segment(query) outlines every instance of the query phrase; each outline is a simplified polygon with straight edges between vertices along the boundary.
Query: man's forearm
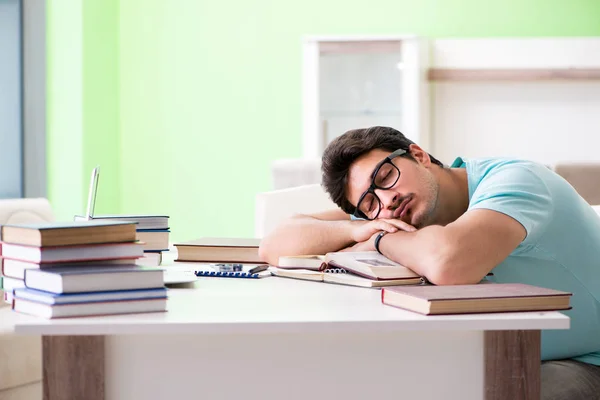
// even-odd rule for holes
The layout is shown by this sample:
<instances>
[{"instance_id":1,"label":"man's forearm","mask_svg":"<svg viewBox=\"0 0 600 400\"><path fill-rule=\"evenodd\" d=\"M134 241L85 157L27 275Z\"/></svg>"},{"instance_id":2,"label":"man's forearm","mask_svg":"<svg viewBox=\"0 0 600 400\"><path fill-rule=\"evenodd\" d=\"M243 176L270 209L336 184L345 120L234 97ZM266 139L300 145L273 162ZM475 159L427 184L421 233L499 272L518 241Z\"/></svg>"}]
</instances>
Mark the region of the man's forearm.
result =
<instances>
[{"instance_id":1,"label":"man's forearm","mask_svg":"<svg viewBox=\"0 0 600 400\"><path fill-rule=\"evenodd\" d=\"M261 241L260 250L261 257L271 265L277 265L279 256L300 255L321 254L342 249L354 243L352 239L352 225L361 222L348 220L338 221L328 221L306 216L290 218L286 223L281 225Z\"/></svg>"},{"instance_id":2,"label":"man's forearm","mask_svg":"<svg viewBox=\"0 0 600 400\"><path fill-rule=\"evenodd\" d=\"M449 251L447 242L442 231L445 228L441 226L430 226L414 232L399 232L391 234L387 234L380 242L379 247L380 251L388 258L401 264L411 269L418 274L427 278L432 282L437 283L439 277L446 264Z\"/></svg>"}]
</instances>

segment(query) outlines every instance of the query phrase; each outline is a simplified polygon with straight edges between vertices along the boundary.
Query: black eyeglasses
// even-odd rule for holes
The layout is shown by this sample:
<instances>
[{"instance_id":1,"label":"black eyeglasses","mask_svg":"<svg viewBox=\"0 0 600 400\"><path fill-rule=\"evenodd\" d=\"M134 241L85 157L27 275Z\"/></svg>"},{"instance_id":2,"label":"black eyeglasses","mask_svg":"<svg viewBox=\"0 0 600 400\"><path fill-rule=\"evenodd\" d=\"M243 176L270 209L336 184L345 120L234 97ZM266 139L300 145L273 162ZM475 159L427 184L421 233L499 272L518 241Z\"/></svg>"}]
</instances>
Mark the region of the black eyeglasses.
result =
<instances>
[{"instance_id":1,"label":"black eyeglasses","mask_svg":"<svg viewBox=\"0 0 600 400\"><path fill-rule=\"evenodd\" d=\"M391 160L406 153L406 150L398 149L388 156L377 165L372 174L370 187L363 193L359 199L354 213L354 217L370 220L376 219L381 211L382 205L381 201L374 191L376 189L387 190L394 186L400 177L400 171Z\"/></svg>"}]
</instances>

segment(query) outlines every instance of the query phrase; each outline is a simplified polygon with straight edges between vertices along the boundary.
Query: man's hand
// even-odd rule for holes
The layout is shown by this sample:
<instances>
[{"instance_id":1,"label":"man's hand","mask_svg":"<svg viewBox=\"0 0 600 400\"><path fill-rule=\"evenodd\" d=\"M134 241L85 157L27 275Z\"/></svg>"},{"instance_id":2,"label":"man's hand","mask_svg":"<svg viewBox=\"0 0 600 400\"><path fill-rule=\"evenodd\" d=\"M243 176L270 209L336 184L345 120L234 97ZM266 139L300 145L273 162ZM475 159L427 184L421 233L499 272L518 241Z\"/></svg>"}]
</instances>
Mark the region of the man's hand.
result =
<instances>
[{"instance_id":1,"label":"man's hand","mask_svg":"<svg viewBox=\"0 0 600 400\"><path fill-rule=\"evenodd\" d=\"M375 251L374 243L376 236L382 231L380 230L379 230L366 240L362 242L359 242L352 246L350 246L340 251L362 252L367 251Z\"/></svg>"},{"instance_id":2,"label":"man's hand","mask_svg":"<svg viewBox=\"0 0 600 400\"><path fill-rule=\"evenodd\" d=\"M394 233L400 230L410 232L416 231L416 228L399 219L378 219L371 221L364 221L356 226L352 232L352 240L358 244L367 241L381 231L386 231L389 233Z\"/></svg>"}]
</instances>

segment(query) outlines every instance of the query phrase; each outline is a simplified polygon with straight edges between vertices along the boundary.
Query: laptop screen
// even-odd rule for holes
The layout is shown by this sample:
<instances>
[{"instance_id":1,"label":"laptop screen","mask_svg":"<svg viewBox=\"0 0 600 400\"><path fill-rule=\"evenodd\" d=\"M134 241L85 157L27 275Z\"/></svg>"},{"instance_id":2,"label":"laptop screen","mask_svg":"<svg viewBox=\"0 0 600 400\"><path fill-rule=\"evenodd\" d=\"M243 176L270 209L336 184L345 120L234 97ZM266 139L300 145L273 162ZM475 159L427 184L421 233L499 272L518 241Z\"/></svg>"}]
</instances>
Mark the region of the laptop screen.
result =
<instances>
[{"instance_id":1,"label":"laptop screen","mask_svg":"<svg viewBox=\"0 0 600 400\"><path fill-rule=\"evenodd\" d=\"M96 166L92 172L89 189L88 194L88 199L86 215L87 219L90 220L93 218L94 211L96 199L100 167Z\"/></svg>"}]
</instances>

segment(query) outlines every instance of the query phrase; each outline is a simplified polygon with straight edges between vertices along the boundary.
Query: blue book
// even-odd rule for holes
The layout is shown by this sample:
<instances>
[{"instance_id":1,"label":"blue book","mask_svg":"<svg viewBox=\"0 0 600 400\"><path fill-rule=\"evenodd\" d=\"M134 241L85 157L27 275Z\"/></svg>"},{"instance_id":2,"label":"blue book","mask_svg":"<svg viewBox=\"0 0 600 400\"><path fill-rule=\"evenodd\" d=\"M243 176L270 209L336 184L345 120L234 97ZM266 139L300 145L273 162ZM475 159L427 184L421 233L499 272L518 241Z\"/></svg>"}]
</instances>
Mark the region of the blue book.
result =
<instances>
[{"instance_id":1,"label":"blue book","mask_svg":"<svg viewBox=\"0 0 600 400\"><path fill-rule=\"evenodd\" d=\"M14 298L22 299L45 304L52 305L73 304L99 302L134 300L167 298L167 288L144 289L121 291L95 292L89 293L81 293L59 294L41 291L28 288L14 289Z\"/></svg>"}]
</instances>

